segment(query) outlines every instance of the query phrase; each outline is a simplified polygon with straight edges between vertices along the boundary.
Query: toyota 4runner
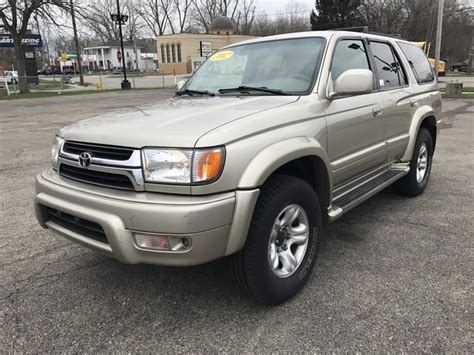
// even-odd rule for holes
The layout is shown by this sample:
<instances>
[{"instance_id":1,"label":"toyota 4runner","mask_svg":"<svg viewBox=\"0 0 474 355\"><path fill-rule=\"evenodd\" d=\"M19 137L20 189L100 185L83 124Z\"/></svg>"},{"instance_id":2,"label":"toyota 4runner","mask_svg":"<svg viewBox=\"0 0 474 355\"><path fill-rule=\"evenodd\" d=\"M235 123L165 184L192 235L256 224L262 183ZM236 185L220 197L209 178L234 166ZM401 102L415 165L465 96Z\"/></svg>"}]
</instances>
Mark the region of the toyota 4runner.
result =
<instances>
[{"instance_id":1,"label":"toyota 4runner","mask_svg":"<svg viewBox=\"0 0 474 355\"><path fill-rule=\"evenodd\" d=\"M178 90L176 96L165 102L81 121L61 129L53 140L52 167L37 176L35 206L37 218L42 226L74 241L114 257L122 262L182 266L201 264L228 256L232 276L238 285L253 298L264 304L278 304L293 296L303 285L313 269L325 221L331 222L389 185L398 193L415 197L423 192L429 179L438 131L441 100L436 80L425 54L412 43L384 36L344 31L298 33L255 39L229 46L213 54Z\"/></svg>"}]
</instances>

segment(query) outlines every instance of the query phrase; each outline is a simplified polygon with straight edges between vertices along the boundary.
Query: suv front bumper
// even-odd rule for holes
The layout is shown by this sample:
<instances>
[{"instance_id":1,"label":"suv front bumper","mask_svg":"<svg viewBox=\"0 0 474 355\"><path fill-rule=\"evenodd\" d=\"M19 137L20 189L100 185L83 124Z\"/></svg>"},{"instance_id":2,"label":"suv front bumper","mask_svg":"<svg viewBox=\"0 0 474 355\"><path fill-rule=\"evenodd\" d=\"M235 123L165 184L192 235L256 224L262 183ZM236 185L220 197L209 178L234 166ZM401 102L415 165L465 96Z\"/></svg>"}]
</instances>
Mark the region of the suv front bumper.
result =
<instances>
[{"instance_id":1,"label":"suv front bumper","mask_svg":"<svg viewBox=\"0 0 474 355\"><path fill-rule=\"evenodd\" d=\"M48 228L61 235L76 242L112 256L122 262L131 264L142 263L181 266L201 264L236 252L243 247L258 196L259 190L236 191L206 196L189 196L173 195L144 192L131 192L98 187L69 180L60 176L51 169L38 175L36 181L35 213L42 227ZM135 244L133 233L147 233L167 236L188 238L191 242L188 249L181 251L163 251L143 249ZM73 228L75 224L63 224L52 218L48 211L53 210L66 215L71 220L80 221L89 225L99 225L106 237L103 241L90 237L84 228Z\"/></svg>"}]
</instances>

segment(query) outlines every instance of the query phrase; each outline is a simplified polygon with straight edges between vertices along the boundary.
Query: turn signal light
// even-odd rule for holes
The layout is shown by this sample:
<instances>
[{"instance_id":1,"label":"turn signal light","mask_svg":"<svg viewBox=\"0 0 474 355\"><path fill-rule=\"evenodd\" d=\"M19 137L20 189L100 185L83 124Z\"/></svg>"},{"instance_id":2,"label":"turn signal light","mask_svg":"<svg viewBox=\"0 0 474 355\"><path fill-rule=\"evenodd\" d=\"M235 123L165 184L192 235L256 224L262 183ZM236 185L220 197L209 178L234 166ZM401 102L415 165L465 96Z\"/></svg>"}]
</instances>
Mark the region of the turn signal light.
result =
<instances>
[{"instance_id":1,"label":"turn signal light","mask_svg":"<svg viewBox=\"0 0 474 355\"><path fill-rule=\"evenodd\" d=\"M222 170L224 161L224 150L221 148L215 148L217 149L204 150L200 150L195 152L195 158L194 156L195 165L193 173L193 182L199 182L210 181L214 180L218 178Z\"/></svg>"}]
</instances>

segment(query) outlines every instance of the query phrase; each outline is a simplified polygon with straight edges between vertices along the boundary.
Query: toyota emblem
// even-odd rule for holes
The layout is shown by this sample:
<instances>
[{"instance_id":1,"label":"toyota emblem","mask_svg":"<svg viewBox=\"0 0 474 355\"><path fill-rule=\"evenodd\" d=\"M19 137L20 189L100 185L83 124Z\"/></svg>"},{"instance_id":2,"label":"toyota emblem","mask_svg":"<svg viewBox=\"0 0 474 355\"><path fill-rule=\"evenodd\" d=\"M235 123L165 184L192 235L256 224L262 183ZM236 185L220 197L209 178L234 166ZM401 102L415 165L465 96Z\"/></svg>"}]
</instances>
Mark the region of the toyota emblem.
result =
<instances>
[{"instance_id":1,"label":"toyota emblem","mask_svg":"<svg viewBox=\"0 0 474 355\"><path fill-rule=\"evenodd\" d=\"M79 155L79 164L84 168L88 168L91 164L92 157L90 153L86 152L84 152Z\"/></svg>"}]
</instances>

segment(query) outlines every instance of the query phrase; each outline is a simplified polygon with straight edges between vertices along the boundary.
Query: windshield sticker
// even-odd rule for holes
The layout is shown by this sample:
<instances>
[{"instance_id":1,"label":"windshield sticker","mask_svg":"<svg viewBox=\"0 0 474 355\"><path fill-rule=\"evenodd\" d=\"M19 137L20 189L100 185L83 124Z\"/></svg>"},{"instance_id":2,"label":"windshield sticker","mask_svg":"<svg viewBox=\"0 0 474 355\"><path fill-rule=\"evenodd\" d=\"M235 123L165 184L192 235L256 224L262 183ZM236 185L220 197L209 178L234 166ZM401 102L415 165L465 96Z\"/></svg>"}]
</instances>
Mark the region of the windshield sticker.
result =
<instances>
[{"instance_id":1,"label":"windshield sticker","mask_svg":"<svg viewBox=\"0 0 474 355\"><path fill-rule=\"evenodd\" d=\"M221 61L230 59L234 54L234 52L229 50L225 51L223 51L216 53L210 57L210 60L213 61Z\"/></svg>"}]
</instances>

